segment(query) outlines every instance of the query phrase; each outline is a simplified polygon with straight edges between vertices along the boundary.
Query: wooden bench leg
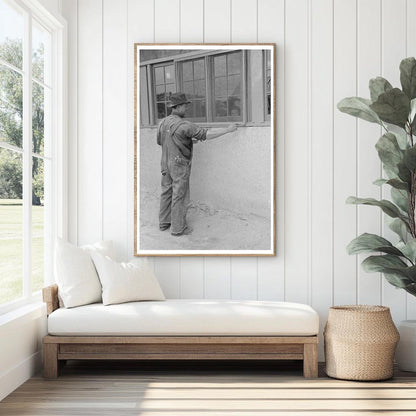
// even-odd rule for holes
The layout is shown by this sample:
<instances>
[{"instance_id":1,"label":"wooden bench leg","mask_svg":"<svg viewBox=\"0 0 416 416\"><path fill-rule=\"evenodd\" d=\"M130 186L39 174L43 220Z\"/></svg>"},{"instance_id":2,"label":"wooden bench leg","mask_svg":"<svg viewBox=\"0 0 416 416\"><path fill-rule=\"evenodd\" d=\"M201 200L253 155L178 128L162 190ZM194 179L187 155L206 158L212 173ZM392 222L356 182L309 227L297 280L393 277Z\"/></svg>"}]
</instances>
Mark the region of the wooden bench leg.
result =
<instances>
[{"instance_id":1,"label":"wooden bench leg","mask_svg":"<svg viewBox=\"0 0 416 416\"><path fill-rule=\"evenodd\" d=\"M304 344L304 352L303 367L304 377L308 379L318 378L318 345L314 343L309 344Z\"/></svg>"},{"instance_id":2,"label":"wooden bench leg","mask_svg":"<svg viewBox=\"0 0 416 416\"><path fill-rule=\"evenodd\" d=\"M44 378L53 379L58 377L58 344L48 343L44 343Z\"/></svg>"}]
</instances>

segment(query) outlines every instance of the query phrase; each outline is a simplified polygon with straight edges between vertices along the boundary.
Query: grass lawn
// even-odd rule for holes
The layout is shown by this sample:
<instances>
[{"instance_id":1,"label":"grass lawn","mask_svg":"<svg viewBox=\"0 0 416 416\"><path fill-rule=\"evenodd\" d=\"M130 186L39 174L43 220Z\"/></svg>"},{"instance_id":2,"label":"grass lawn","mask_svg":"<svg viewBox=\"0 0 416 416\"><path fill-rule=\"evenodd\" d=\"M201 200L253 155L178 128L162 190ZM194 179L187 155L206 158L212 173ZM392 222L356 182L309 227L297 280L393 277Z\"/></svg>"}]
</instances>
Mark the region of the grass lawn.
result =
<instances>
[{"instance_id":1,"label":"grass lawn","mask_svg":"<svg viewBox=\"0 0 416 416\"><path fill-rule=\"evenodd\" d=\"M23 257L23 211L22 200L14 199L0 199L0 305L6 302L17 299L22 296ZM33 291L41 290L43 284L43 243L44 239L43 234L43 206L32 206L32 279Z\"/></svg>"}]
</instances>

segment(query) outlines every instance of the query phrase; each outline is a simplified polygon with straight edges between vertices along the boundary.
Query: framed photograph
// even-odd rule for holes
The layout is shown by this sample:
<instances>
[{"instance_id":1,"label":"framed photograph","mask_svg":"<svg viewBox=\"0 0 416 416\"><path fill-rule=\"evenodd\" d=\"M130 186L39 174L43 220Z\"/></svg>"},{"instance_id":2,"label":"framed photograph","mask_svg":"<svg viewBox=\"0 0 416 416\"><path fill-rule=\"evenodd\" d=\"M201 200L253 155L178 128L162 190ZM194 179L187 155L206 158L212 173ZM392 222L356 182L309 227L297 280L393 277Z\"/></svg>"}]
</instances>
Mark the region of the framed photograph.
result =
<instances>
[{"instance_id":1,"label":"framed photograph","mask_svg":"<svg viewBox=\"0 0 416 416\"><path fill-rule=\"evenodd\" d=\"M275 255L275 80L275 44L135 44L134 66L135 168L134 194L135 204L135 256L271 256Z\"/></svg>"}]
</instances>

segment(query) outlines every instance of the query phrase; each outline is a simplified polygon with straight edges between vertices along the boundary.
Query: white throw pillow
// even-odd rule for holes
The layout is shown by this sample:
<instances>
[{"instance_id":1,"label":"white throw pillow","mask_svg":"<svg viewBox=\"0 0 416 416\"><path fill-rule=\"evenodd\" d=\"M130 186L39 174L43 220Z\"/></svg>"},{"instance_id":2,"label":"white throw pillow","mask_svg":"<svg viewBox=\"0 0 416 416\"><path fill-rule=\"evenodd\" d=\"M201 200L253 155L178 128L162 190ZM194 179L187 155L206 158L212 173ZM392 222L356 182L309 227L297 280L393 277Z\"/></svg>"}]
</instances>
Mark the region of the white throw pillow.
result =
<instances>
[{"instance_id":1,"label":"white throw pillow","mask_svg":"<svg viewBox=\"0 0 416 416\"><path fill-rule=\"evenodd\" d=\"M73 245L59 238L56 243L55 256L55 276L59 294L62 299L64 306L68 308L94 303L101 302L101 294L102 288L93 262L90 253L95 252L101 252L107 255L112 255L112 242L101 242L80 248Z\"/></svg>"},{"instance_id":2,"label":"white throw pillow","mask_svg":"<svg viewBox=\"0 0 416 416\"><path fill-rule=\"evenodd\" d=\"M95 251L91 255L97 270L102 287L102 294L103 304L106 305L137 301L152 300L165 300L165 297L161 289L156 277L146 261L139 265L129 263L119 263L113 260L109 256L105 256Z\"/></svg>"}]
</instances>

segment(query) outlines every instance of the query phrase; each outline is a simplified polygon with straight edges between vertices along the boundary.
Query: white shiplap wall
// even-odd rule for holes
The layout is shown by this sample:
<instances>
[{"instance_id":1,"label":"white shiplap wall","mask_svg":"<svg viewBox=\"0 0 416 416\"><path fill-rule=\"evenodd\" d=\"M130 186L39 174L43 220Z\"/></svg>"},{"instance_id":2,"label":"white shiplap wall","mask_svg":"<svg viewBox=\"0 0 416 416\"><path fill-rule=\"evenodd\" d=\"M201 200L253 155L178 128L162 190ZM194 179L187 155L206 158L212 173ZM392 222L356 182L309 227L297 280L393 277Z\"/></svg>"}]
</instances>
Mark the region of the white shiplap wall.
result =
<instances>
[{"instance_id":1,"label":"white shiplap wall","mask_svg":"<svg viewBox=\"0 0 416 416\"><path fill-rule=\"evenodd\" d=\"M133 251L133 42L272 42L277 44L277 254L274 258L154 258L154 268L167 297L267 299L307 302L319 311L323 325L331 304L380 303L390 306L395 320L416 317L416 300L384 283L378 274L370 275L360 271L359 259L346 255L345 246L358 232L386 232L381 215L376 209L345 205L347 195L381 196L380 190L371 184L381 173L374 145L380 132L376 126L360 122L337 111L335 105L342 97L356 95L368 96L367 85L369 78L381 74L397 85L399 81L398 64L403 57L416 54L416 29L411 18L416 12L416 0L120 0L62 0L62 10L69 23L70 71L70 238L79 245L101 239L114 239L119 259L131 259Z\"/></svg>"}]
</instances>

